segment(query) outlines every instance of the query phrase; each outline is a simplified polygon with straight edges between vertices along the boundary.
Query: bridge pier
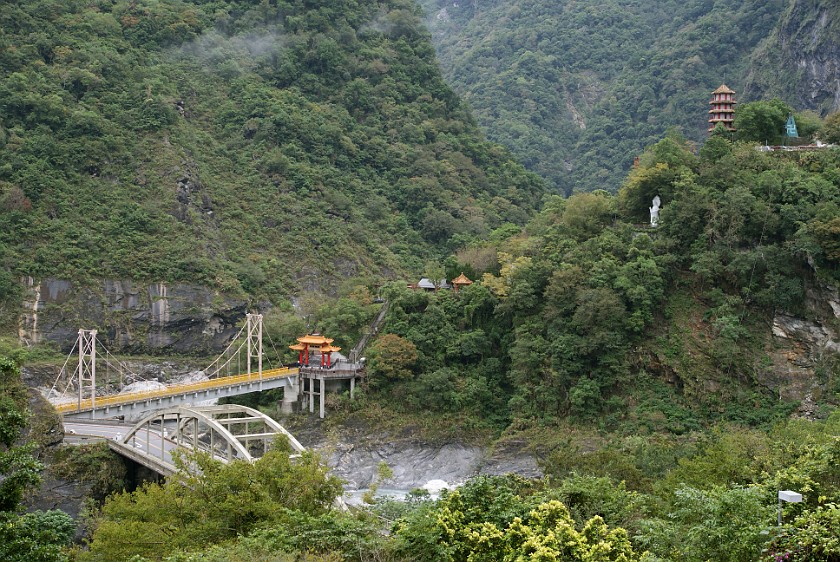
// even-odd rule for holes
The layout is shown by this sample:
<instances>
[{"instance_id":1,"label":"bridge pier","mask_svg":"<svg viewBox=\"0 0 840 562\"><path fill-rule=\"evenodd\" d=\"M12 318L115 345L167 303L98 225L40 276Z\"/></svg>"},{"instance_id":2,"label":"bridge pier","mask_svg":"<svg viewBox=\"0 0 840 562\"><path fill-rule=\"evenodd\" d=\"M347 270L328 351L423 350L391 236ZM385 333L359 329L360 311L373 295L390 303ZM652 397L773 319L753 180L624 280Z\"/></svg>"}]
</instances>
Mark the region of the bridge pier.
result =
<instances>
[{"instance_id":1,"label":"bridge pier","mask_svg":"<svg viewBox=\"0 0 840 562\"><path fill-rule=\"evenodd\" d=\"M300 394L300 387L299 381L292 384L290 384L284 387L284 393L283 400L281 404L281 412L285 414L291 414L294 410L294 405L298 402Z\"/></svg>"},{"instance_id":2,"label":"bridge pier","mask_svg":"<svg viewBox=\"0 0 840 562\"><path fill-rule=\"evenodd\" d=\"M361 377L360 369L354 363L351 368L321 368L303 367L299 368L300 391L303 395L303 410L308 409L309 413L315 413L316 395L318 402L318 413L321 418L325 418L325 399L327 392L342 392L347 389L345 381L349 381L350 397L354 398L356 379Z\"/></svg>"},{"instance_id":3,"label":"bridge pier","mask_svg":"<svg viewBox=\"0 0 840 562\"><path fill-rule=\"evenodd\" d=\"M308 405L309 413L314 413L314 379L311 377L305 377L308 382Z\"/></svg>"},{"instance_id":4,"label":"bridge pier","mask_svg":"<svg viewBox=\"0 0 840 562\"><path fill-rule=\"evenodd\" d=\"M323 419L325 415L325 387L323 375L318 377L319 385L320 406L319 411L319 417Z\"/></svg>"}]
</instances>

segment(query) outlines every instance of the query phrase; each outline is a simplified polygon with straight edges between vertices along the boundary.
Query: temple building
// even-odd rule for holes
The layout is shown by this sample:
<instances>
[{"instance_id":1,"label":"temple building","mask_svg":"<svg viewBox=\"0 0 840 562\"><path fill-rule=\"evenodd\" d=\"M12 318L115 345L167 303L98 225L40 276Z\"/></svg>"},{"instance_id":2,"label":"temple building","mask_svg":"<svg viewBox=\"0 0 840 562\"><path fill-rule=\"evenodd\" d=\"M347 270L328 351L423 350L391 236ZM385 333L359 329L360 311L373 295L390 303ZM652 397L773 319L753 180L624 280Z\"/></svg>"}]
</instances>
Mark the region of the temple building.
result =
<instances>
[{"instance_id":1,"label":"temple building","mask_svg":"<svg viewBox=\"0 0 840 562\"><path fill-rule=\"evenodd\" d=\"M350 398L353 398L357 379L361 379L364 367L364 358L357 362L349 361L338 353L342 348L332 345L334 340L316 332L305 335L297 338L297 343L287 347L292 350L298 352L298 362L299 370L297 395L303 395L303 408L308 404L309 413L313 413L317 396L319 403L319 415L322 419L325 415L325 396L328 390L342 392L345 385L345 381L349 381ZM334 362L332 354L338 354L338 359ZM350 354L358 355L357 350Z\"/></svg>"},{"instance_id":2,"label":"temple building","mask_svg":"<svg viewBox=\"0 0 840 562\"><path fill-rule=\"evenodd\" d=\"M734 115L735 111L734 107L736 103L734 96L735 92L723 84L712 92L712 98L710 102L711 107L710 112L708 132L712 132L718 123L722 123L725 128L729 131L735 131L734 122Z\"/></svg>"},{"instance_id":3,"label":"temple building","mask_svg":"<svg viewBox=\"0 0 840 562\"><path fill-rule=\"evenodd\" d=\"M289 346L290 349L299 352L299 365L305 367L310 367L310 358L313 351L317 353L321 363L321 367L331 368L332 364L331 357L332 353L340 351L341 347L336 347L331 345L334 340L317 333L313 333L297 338L298 343Z\"/></svg>"}]
</instances>

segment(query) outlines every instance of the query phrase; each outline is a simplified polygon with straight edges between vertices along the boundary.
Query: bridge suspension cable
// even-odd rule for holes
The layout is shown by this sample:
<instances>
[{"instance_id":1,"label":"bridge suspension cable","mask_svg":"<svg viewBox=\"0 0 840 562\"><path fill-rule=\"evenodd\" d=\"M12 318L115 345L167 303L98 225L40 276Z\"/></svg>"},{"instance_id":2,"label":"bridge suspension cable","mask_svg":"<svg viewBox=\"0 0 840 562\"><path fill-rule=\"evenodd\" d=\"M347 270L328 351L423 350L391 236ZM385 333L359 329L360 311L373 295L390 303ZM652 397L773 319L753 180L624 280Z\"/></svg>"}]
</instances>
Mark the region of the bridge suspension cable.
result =
<instances>
[{"instance_id":1,"label":"bridge suspension cable","mask_svg":"<svg viewBox=\"0 0 840 562\"><path fill-rule=\"evenodd\" d=\"M82 402L89 400L93 408L96 404L97 392L101 396L119 392L129 378L134 382L141 380L139 376L132 372L125 363L116 358L97 337L97 331L80 329L79 334L71 351L60 370L48 394L48 399L54 402L59 402L73 390L77 392L77 404L80 409ZM248 313L244 324L227 346L202 372L210 379L220 379L243 374L242 365L244 351L246 372L250 376L254 372L262 382L263 372L263 315ZM105 381L97 383L97 360L105 364ZM78 361L73 372L69 374L69 363L78 349ZM112 370L118 374L119 381L111 381L110 373ZM98 353L97 345L104 353ZM251 370L256 366L256 371Z\"/></svg>"},{"instance_id":2,"label":"bridge suspension cable","mask_svg":"<svg viewBox=\"0 0 840 562\"><path fill-rule=\"evenodd\" d=\"M110 393L111 380L110 373L112 369L119 377L117 388L125 382L130 374L136 381L138 376L131 372L127 365L116 358L105 346L97 336L97 330L88 330L80 329L76 340L65 362L60 369L56 378L48 394L48 398L52 399L67 396L73 388L78 394L77 404L86 399L86 394L95 403L97 391L106 395ZM105 365L105 378L104 385L97 385L97 366L100 362ZM75 355L79 358L72 373L68 373L68 364ZM98 349L105 353L98 353Z\"/></svg>"}]
</instances>

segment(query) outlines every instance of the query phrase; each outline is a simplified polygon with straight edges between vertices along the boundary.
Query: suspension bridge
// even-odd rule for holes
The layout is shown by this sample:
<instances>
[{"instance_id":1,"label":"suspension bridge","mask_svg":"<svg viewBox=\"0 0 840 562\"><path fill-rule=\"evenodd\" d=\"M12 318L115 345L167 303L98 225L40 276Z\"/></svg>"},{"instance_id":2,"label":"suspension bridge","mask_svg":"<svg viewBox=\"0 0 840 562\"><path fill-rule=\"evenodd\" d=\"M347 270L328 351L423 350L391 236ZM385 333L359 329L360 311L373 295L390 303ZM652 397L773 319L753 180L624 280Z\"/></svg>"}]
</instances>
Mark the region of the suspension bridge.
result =
<instances>
[{"instance_id":1,"label":"suspension bridge","mask_svg":"<svg viewBox=\"0 0 840 562\"><path fill-rule=\"evenodd\" d=\"M106 439L111 449L165 476L173 474L177 469L172 453L179 448L206 452L223 463L239 459L251 462L263 454L279 436L287 440L294 454L300 454L304 449L297 440L275 421L258 411L238 405L201 405L226 397L278 388L284 388L283 409L289 412L302 393L308 399L309 411L313 412L316 395L320 400L319 415L323 418L327 383L349 379L352 398L354 384L365 361L359 357L370 335L377 332L384 319L387 301L368 332L351 352L351 360L342 364L316 367L303 366L295 368L269 365L264 369L262 314L247 314L245 324L222 353L203 370L202 380L164 385L154 389L125 392L126 383L143 380L108 350L98 338L96 330L80 330L75 344L46 397L64 417L68 443Z\"/></svg>"},{"instance_id":2,"label":"suspension bridge","mask_svg":"<svg viewBox=\"0 0 840 562\"><path fill-rule=\"evenodd\" d=\"M298 397L298 368L279 367L264 369L262 314L247 314L245 324L224 351L203 370L204 380L166 385L149 390L126 392L120 390L130 381L140 381L140 377L112 355L98 338L96 330L80 330L76 343L46 397L65 418L118 418L124 420L136 420L155 410L210 401L226 397L276 388L284 388L284 406L290 406Z\"/></svg>"},{"instance_id":3,"label":"suspension bridge","mask_svg":"<svg viewBox=\"0 0 840 562\"><path fill-rule=\"evenodd\" d=\"M251 462L263 455L279 437L286 440L295 455L304 452L303 446L277 422L259 411L239 405L201 405L220 398L275 388L284 388L284 406L290 406L299 396L299 369L282 367L264 369L262 314L248 314L244 325L225 350L203 370L203 380L166 385L150 390L120 392L127 383L142 380L127 365L113 356L98 338L96 330L79 330L77 341L46 396L63 417L68 442L84 442L92 440L106 440L112 450L164 476L169 476L178 470L173 453L179 449L202 451L225 463L240 460Z\"/></svg>"}]
</instances>

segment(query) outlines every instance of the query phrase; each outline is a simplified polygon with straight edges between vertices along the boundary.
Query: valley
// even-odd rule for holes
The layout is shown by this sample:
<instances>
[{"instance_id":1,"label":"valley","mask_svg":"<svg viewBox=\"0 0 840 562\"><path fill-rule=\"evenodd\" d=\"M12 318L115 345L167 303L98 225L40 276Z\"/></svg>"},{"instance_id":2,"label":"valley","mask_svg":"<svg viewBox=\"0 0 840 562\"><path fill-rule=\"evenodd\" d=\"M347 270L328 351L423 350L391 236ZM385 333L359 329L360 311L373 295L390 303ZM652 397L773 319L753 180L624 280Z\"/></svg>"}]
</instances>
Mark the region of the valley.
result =
<instances>
[{"instance_id":1,"label":"valley","mask_svg":"<svg viewBox=\"0 0 840 562\"><path fill-rule=\"evenodd\" d=\"M28 561L492 562L529 560L662 561L837 560L840 513L840 110L835 89L836 10L830 2L633 1L397 0L35 0L7 2L0 16L0 559ZM110 435L129 452L178 449L166 459L168 479L114 453L107 440L82 444L78 426L64 426L58 410L148 423L141 433ZM138 412L111 401L134 389ZM163 397L169 383L183 386L175 398ZM55 385L67 404L50 405Z\"/></svg>"}]
</instances>

